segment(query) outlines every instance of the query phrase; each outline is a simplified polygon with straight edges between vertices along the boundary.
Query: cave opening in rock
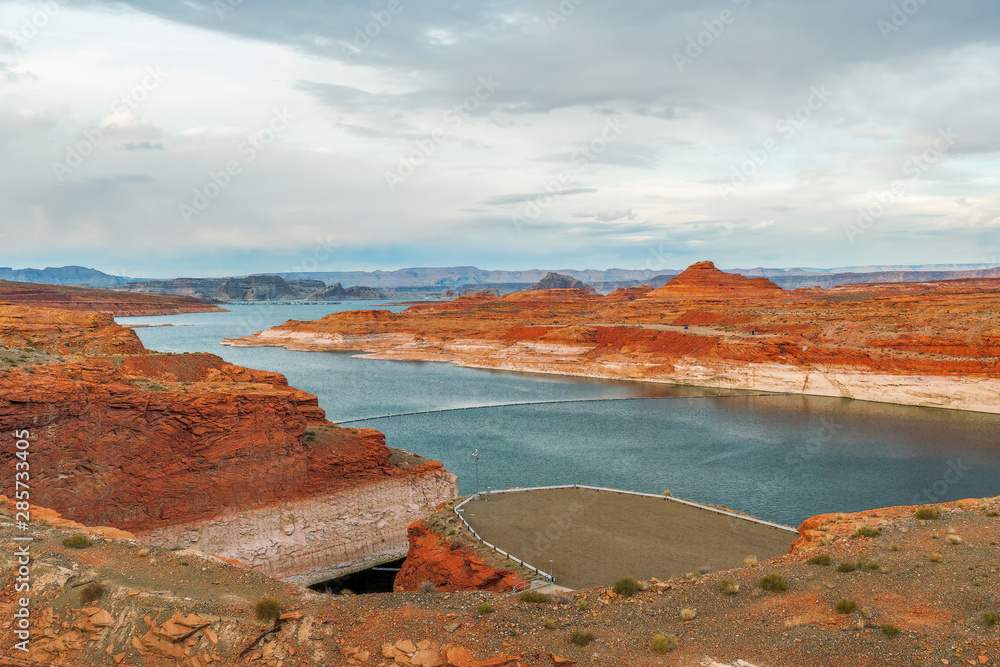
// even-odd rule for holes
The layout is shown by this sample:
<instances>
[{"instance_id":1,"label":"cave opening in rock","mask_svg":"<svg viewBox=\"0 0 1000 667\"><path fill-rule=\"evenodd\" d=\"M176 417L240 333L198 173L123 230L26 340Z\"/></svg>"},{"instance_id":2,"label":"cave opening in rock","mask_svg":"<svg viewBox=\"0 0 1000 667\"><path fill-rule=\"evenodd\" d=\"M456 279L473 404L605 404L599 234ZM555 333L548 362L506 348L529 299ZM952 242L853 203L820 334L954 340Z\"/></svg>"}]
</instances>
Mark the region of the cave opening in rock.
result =
<instances>
[{"instance_id":1,"label":"cave opening in rock","mask_svg":"<svg viewBox=\"0 0 1000 667\"><path fill-rule=\"evenodd\" d=\"M314 591L336 595L342 594L348 591L355 594L378 593L392 592L395 576L402 565L405 559L400 559L365 570L314 584L308 587Z\"/></svg>"}]
</instances>

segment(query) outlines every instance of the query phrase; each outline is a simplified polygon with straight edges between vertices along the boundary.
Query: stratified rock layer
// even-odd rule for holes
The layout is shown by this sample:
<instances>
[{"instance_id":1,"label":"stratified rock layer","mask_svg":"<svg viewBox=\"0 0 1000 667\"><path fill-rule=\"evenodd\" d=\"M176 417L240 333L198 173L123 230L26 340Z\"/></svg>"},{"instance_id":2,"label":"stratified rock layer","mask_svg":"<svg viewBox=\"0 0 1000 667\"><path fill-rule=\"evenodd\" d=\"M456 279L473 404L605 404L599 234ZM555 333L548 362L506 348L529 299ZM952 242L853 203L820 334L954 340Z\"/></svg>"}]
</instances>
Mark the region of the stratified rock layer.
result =
<instances>
[{"instance_id":1,"label":"stratified rock layer","mask_svg":"<svg viewBox=\"0 0 1000 667\"><path fill-rule=\"evenodd\" d=\"M0 368L0 430L28 429L31 434L32 500L82 524L115 526L162 546L193 546L247 562L275 576L309 578L316 573L347 571L398 557L406 548L405 527L455 494L455 479L436 462L423 460L396 465L381 433L365 429L340 429L326 421L315 396L288 386L283 375L231 365L212 354L169 355L146 352L133 331L116 325L109 315L0 306ZM13 470L13 449L0 453L0 461Z\"/></svg>"},{"instance_id":2,"label":"stratified rock layer","mask_svg":"<svg viewBox=\"0 0 1000 667\"><path fill-rule=\"evenodd\" d=\"M708 261L690 267L660 289L628 288L603 297L575 289L556 289L518 292L497 298L489 295L467 296L442 304L418 304L401 313L360 311L337 313L313 322L292 322L227 343L233 345L281 346L292 350L361 350L370 358L448 362L464 366L854 398L874 401L1000 413L1000 324L994 314L1000 310L1000 279L845 286L827 290L815 288L786 292L764 278L751 279L719 271Z\"/></svg>"},{"instance_id":3,"label":"stratified rock layer","mask_svg":"<svg viewBox=\"0 0 1000 667\"><path fill-rule=\"evenodd\" d=\"M454 542L431 530L426 522L421 520L414 523L408 528L409 549L406 560L395 579L394 591L418 591L424 582L431 582L437 590L448 591L461 590L465 591L482 590L501 592L513 590L516 572L495 568L467 545Z\"/></svg>"},{"instance_id":4,"label":"stratified rock layer","mask_svg":"<svg viewBox=\"0 0 1000 667\"><path fill-rule=\"evenodd\" d=\"M125 292L74 286L4 281L0 279L0 303L26 305L39 308L53 308L70 310L107 312L117 316L142 316L202 312L215 312L223 309L187 296L170 296L150 294L132 294Z\"/></svg>"}]
</instances>

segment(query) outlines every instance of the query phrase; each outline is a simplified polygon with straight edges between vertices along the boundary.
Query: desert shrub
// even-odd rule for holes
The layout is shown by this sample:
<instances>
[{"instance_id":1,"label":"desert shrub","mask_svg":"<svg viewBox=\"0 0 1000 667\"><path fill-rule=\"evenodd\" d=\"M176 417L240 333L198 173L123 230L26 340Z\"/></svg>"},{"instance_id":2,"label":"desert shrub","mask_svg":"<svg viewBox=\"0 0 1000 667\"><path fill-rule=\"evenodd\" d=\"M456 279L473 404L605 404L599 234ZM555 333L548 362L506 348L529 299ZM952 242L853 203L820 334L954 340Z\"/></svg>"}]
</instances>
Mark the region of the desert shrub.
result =
<instances>
[{"instance_id":1,"label":"desert shrub","mask_svg":"<svg viewBox=\"0 0 1000 667\"><path fill-rule=\"evenodd\" d=\"M662 653L667 653L677 648L679 644L679 639L676 635L660 633L655 635L652 641L652 649L657 652Z\"/></svg>"},{"instance_id":2,"label":"desert shrub","mask_svg":"<svg viewBox=\"0 0 1000 667\"><path fill-rule=\"evenodd\" d=\"M436 588L434 583L429 580L423 580L419 585L419 591L427 593L436 592Z\"/></svg>"},{"instance_id":3,"label":"desert shrub","mask_svg":"<svg viewBox=\"0 0 1000 667\"><path fill-rule=\"evenodd\" d=\"M705 575L711 572L711 567L707 565L702 565L704 566L700 566L697 570L700 575Z\"/></svg>"},{"instance_id":4,"label":"desert shrub","mask_svg":"<svg viewBox=\"0 0 1000 667\"><path fill-rule=\"evenodd\" d=\"M1000 613L992 611L987 611L983 613L983 619L987 626L992 626L997 624L1000 619Z\"/></svg>"},{"instance_id":5,"label":"desert shrub","mask_svg":"<svg viewBox=\"0 0 1000 667\"><path fill-rule=\"evenodd\" d=\"M884 635L889 638L892 638L899 634L900 630L895 626L890 624L886 624L881 626L881 630Z\"/></svg>"},{"instance_id":6,"label":"desert shrub","mask_svg":"<svg viewBox=\"0 0 1000 667\"><path fill-rule=\"evenodd\" d=\"M576 607L580 612L584 611L588 608L588 604L586 598L581 598L576 601Z\"/></svg>"},{"instance_id":7,"label":"desert shrub","mask_svg":"<svg viewBox=\"0 0 1000 667\"><path fill-rule=\"evenodd\" d=\"M853 537L868 537L872 538L880 535L880 530L863 523L856 530L853 535Z\"/></svg>"},{"instance_id":8,"label":"desert shrub","mask_svg":"<svg viewBox=\"0 0 1000 667\"><path fill-rule=\"evenodd\" d=\"M942 561L944 556L939 552L934 552L929 556L929 560L932 562L938 563Z\"/></svg>"},{"instance_id":9,"label":"desert shrub","mask_svg":"<svg viewBox=\"0 0 1000 667\"><path fill-rule=\"evenodd\" d=\"M82 587L80 594L81 603L86 604L93 602L101 598L106 590L100 582L92 581Z\"/></svg>"},{"instance_id":10,"label":"desert shrub","mask_svg":"<svg viewBox=\"0 0 1000 667\"><path fill-rule=\"evenodd\" d=\"M721 580L718 585L720 591L727 595L732 595L737 594L740 588L740 584L735 581L729 580Z\"/></svg>"},{"instance_id":11,"label":"desert shrub","mask_svg":"<svg viewBox=\"0 0 1000 667\"><path fill-rule=\"evenodd\" d=\"M687 621L693 620L697 614L697 610L690 608L682 608L679 613L682 620Z\"/></svg>"},{"instance_id":12,"label":"desert shrub","mask_svg":"<svg viewBox=\"0 0 1000 667\"><path fill-rule=\"evenodd\" d=\"M949 544L956 545L960 544L964 541L959 535L955 534L948 534L946 538Z\"/></svg>"},{"instance_id":13,"label":"desert shrub","mask_svg":"<svg viewBox=\"0 0 1000 667\"><path fill-rule=\"evenodd\" d=\"M914 513L914 517L923 520L931 520L940 518L940 510L936 507L920 507Z\"/></svg>"},{"instance_id":14,"label":"desert shrub","mask_svg":"<svg viewBox=\"0 0 1000 667\"><path fill-rule=\"evenodd\" d=\"M277 620L281 612L281 605L279 601L273 598L263 598L258 600L255 606L255 616L258 620L263 622L270 621L272 622Z\"/></svg>"},{"instance_id":15,"label":"desert shrub","mask_svg":"<svg viewBox=\"0 0 1000 667\"><path fill-rule=\"evenodd\" d=\"M477 614L483 615L495 612L493 607L490 603L484 602L477 605Z\"/></svg>"},{"instance_id":16,"label":"desert shrub","mask_svg":"<svg viewBox=\"0 0 1000 667\"><path fill-rule=\"evenodd\" d=\"M820 554L809 558L807 561L807 563L816 565L827 566L831 565L831 559L829 555L824 554Z\"/></svg>"},{"instance_id":17,"label":"desert shrub","mask_svg":"<svg viewBox=\"0 0 1000 667\"><path fill-rule=\"evenodd\" d=\"M777 592L784 592L789 588L785 578L775 572L764 577L760 581L760 587L766 591Z\"/></svg>"},{"instance_id":18,"label":"desert shrub","mask_svg":"<svg viewBox=\"0 0 1000 667\"><path fill-rule=\"evenodd\" d=\"M81 549L89 547L93 544L84 534L75 534L62 540L63 545L69 548L77 549Z\"/></svg>"},{"instance_id":19,"label":"desert shrub","mask_svg":"<svg viewBox=\"0 0 1000 667\"><path fill-rule=\"evenodd\" d=\"M1000 517L1000 511L993 509L991 509L986 511L986 516L991 517Z\"/></svg>"},{"instance_id":20,"label":"desert shrub","mask_svg":"<svg viewBox=\"0 0 1000 667\"><path fill-rule=\"evenodd\" d=\"M855 563L846 561L839 564L836 569L839 572L847 573L848 572L852 572L857 569Z\"/></svg>"},{"instance_id":21,"label":"desert shrub","mask_svg":"<svg viewBox=\"0 0 1000 667\"><path fill-rule=\"evenodd\" d=\"M759 561L758 560L757 556L753 555L749 555L744 558L744 565L748 567L752 567L757 565Z\"/></svg>"},{"instance_id":22,"label":"desert shrub","mask_svg":"<svg viewBox=\"0 0 1000 667\"><path fill-rule=\"evenodd\" d=\"M557 626L557 622L553 619L546 617L543 621L544 627L550 630L554 630Z\"/></svg>"},{"instance_id":23,"label":"desert shrub","mask_svg":"<svg viewBox=\"0 0 1000 667\"><path fill-rule=\"evenodd\" d=\"M569 641L575 645L583 647L588 645L593 642L595 638L593 634L589 632L577 630L574 630L569 637Z\"/></svg>"},{"instance_id":24,"label":"desert shrub","mask_svg":"<svg viewBox=\"0 0 1000 667\"><path fill-rule=\"evenodd\" d=\"M561 592L555 592L550 594L549 593L549 598L552 603L558 605L565 605L573 603L573 598L565 593Z\"/></svg>"},{"instance_id":25,"label":"desert shrub","mask_svg":"<svg viewBox=\"0 0 1000 667\"><path fill-rule=\"evenodd\" d=\"M527 603L545 603L549 602L549 596L534 590L530 590L520 594L520 601Z\"/></svg>"},{"instance_id":26,"label":"desert shrub","mask_svg":"<svg viewBox=\"0 0 1000 667\"><path fill-rule=\"evenodd\" d=\"M837 611L842 614L848 614L853 613L856 609L856 603L854 600L846 599L840 599L836 606Z\"/></svg>"},{"instance_id":27,"label":"desert shrub","mask_svg":"<svg viewBox=\"0 0 1000 667\"><path fill-rule=\"evenodd\" d=\"M876 571L880 569L880 565L876 561L870 560L864 557L859 557L857 564L858 569L873 571Z\"/></svg>"},{"instance_id":28,"label":"desert shrub","mask_svg":"<svg viewBox=\"0 0 1000 667\"><path fill-rule=\"evenodd\" d=\"M613 590L616 594L625 597L630 597L641 590L641 587L639 583L634 577L628 576L619 579L615 582Z\"/></svg>"}]
</instances>

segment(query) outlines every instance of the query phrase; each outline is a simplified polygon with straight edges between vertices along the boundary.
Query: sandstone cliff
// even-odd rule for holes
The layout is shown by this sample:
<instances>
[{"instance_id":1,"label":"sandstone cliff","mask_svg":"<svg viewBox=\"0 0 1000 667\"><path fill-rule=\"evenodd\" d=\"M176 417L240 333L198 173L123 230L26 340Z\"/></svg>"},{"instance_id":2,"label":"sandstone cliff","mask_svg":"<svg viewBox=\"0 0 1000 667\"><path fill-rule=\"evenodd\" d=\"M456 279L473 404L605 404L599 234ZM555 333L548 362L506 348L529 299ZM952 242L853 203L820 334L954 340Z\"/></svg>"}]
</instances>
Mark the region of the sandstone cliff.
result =
<instances>
[{"instance_id":1,"label":"sandstone cliff","mask_svg":"<svg viewBox=\"0 0 1000 667\"><path fill-rule=\"evenodd\" d=\"M33 500L76 521L125 529L144 540L163 546L195 546L246 562L276 576L308 581L394 559L406 550L405 527L456 493L455 478L436 463L392 453L379 431L339 428L327 422L315 396L292 388L280 374L232 366L213 354L159 354L146 351L131 330L115 325L109 315L20 307L0 307L0 430L30 429ZM13 450L0 452L0 464L12 466Z\"/></svg>"},{"instance_id":2,"label":"sandstone cliff","mask_svg":"<svg viewBox=\"0 0 1000 667\"><path fill-rule=\"evenodd\" d=\"M397 315L383 311L337 313L313 322L291 322L226 344L280 346L296 350L358 350L370 358L450 362L464 366L806 394L1000 413L1000 326L993 315L1000 310L1000 280L946 281L937 283L860 285L784 292L764 278L751 279L718 271L710 262L696 264L660 289L630 288L602 297L577 289L523 291L498 298L488 295L462 297L447 303L416 305Z\"/></svg>"},{"instance_id":3,"label":"sandstone cliff","mask_svg":"<svg viewBox=\"0 0 1000 667\"><path fill-rule=\"evenodd\" d=\"M124 293L112 290L36 283L0 281L0 303L27 305L35 307L85 311L106 312L118 316L142 316L200 312L217 312L225 309L185 296L166 296Z\"/></svg>"}]
</instances>

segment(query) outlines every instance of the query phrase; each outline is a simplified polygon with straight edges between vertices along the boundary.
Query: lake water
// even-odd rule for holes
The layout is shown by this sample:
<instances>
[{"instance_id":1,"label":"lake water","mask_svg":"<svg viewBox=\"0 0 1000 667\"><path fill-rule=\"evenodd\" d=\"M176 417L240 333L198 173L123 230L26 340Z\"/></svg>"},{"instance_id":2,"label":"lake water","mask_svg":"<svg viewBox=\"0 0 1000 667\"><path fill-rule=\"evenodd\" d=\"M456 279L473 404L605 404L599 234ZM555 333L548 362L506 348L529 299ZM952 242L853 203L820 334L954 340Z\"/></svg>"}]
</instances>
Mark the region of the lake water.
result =
<instances>
[{"instance_id":1,"label":"lake water","mask_svg":"<svg viewBox=\"0 0 1000 667\"><path fill-rule=\"evenodd\" d=\"M773 521L794 525L816 513L853 511L895 505L1000 495L1000 416L819 397L733 395L722 390L467 369L444 364L356 359L349 353L292 352L278 348L233 348L219 344L223 338L246 335L292 319L312 320L337 311L383 307L397 312L405 307L358 301L334 305L271 305L231 306L231 312L117 319L121 323L190 325L135 329L147 348L167 352L212 352L235 364L284 373L292 385L315 394L332 422L424 410L570 399L640 399L497 407L378 419L353 424L385 432L388 444L438 460L458 476L462 493L474 492L477 469L471 452L479 449L478 473L482 489L577 483L655 493L669 489L678 497L727 506Z\"/></svg>"}]
</instances>

